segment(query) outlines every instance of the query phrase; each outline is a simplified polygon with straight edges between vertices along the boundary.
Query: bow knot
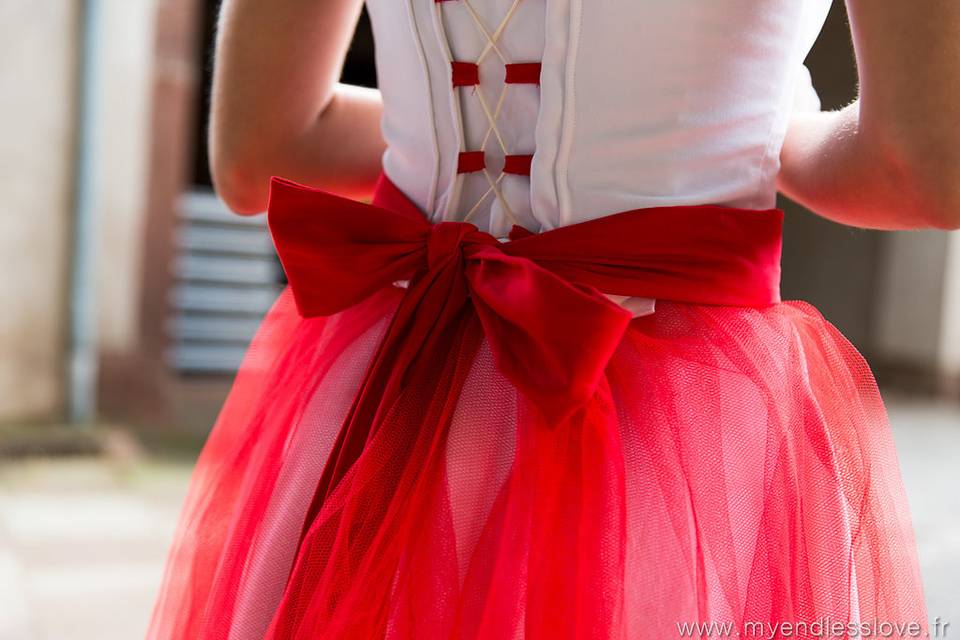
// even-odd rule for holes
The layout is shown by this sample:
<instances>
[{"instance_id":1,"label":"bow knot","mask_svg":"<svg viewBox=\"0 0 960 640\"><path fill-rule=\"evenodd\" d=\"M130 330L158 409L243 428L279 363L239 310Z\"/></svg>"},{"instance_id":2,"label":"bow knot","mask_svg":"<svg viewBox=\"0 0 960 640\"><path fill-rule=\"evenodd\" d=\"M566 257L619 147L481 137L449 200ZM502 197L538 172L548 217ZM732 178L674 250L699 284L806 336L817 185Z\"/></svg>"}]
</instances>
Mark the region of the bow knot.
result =
<instances>
[{"instance_id":1,"label":"bow knot","mask_svg":"<svg viewBox=\"0 0 960 640\"><path fill-rule=\"evenodd\" d=\"M497 245L496 240L489 234L479 231L475 225L465 222L443 221L431 226L427 242L427 266L429 270L434 270L443 266L452 258L462 260L465 256L465 252L470 253L467 248L473 245Z\"/></svg>"}]
</instances>

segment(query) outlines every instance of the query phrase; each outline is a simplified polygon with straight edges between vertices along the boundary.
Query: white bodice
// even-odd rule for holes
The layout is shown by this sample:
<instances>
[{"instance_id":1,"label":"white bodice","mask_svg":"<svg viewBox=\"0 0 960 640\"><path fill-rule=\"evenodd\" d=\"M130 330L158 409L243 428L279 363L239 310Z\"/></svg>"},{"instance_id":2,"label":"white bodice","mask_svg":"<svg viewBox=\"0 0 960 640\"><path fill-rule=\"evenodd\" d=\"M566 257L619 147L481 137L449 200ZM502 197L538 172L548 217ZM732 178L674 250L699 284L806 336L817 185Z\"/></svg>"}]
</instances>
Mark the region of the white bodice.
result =
<instances>
[{"instance_id":1,"label":"white bodice","mask_svg":"<svg viewBox=\"0 0 960 640\"><path fill-rule=\"evenodd\" d=\"M780 150L792 109L820 107L803 62L825 19L830 0L440 0L367 0L375 37L378 78L384 101L383 131L388 147L383 160L385 173L434 220L467 220L500 237L515 223L540 231L626 210L650 206L716 204L754 208L773 207Z\"/></svg>"}]
</instances>

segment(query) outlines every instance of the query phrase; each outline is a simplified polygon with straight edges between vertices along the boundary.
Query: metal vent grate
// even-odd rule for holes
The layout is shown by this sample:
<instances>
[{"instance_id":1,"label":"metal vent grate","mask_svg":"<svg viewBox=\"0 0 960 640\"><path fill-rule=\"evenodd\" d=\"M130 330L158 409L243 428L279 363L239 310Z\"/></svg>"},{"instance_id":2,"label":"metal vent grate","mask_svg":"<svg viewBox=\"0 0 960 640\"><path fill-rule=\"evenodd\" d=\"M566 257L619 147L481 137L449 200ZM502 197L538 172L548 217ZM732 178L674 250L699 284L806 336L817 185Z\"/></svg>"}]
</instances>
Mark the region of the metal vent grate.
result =
<instances>
[{"instance_id":1,"label":"metal vent grate","mask_svg":"<svg viewBox=\"0 0 960 640\"><path fill-rule=\"evenodd\" d=\"M167 328L170 344L166 360L173 369L186 374L229 374L235 372L257 327L283 286L283 273L268 233L264 216L243 217L233 214L211 191L193 191L184 195L180 203L175 255L172 266L175 283L170 293L170 315Z\"/></svg>"}]
</instances>

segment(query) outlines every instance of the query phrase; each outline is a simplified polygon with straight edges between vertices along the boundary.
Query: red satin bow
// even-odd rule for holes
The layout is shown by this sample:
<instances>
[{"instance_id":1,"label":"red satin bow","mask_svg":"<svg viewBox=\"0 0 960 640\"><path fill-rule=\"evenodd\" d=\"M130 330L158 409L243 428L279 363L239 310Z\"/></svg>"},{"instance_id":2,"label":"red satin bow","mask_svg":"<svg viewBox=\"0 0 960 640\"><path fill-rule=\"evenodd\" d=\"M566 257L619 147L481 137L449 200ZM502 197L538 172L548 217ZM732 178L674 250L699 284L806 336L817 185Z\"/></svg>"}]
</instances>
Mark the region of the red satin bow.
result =
<instances>
[{"instance_id":1,"label":"red satin bow","mask_svg":"<svg viewBox=\"0 0 960 640\"><path fill-rule=\"evenodd\" d=\"M410 284L373 359L324 469L306 521L308 527L331 492L361 454L412 377L424 383L456 354L447 353L477 317L499 369L551 426L562 423L594 395L605 368L631 320L631 314L600 293L699 303L762 306L779 301L779 267L782 214L779 210L754 211L713 206L669 207L628 211L536 234L514 226L510 242L502 243L467 222L428 223L417 207L382 174L374 200L384 207L362 203L276 178L272 179L267 219L300 313L306 317L336 314L402 279Z\"/></svg>"},{"instance_id":2,"label":"red satin bow","mask_svg":"<svg viewBox=\"0 0 960 640\"><path fill-rule=\"evenodd\" d=\"M420 351L429 351L432 336L441 331L470 303L480 319L500 371L553 423L561 420L590 398L632 315L591 287L579 286L539 266L530 259L505 253L502 244L470 223L447 222L431 225L422 216L412 217L276 179L272 184L269 216L271 230L301 315L306 317L330 315L354 305L379 290L401 279L410 281L403 303L397 312L383 350L395 352L391 367L407 367Z\"/></svg>"},{"instance_id":3,"label":"red satin bow","mask_svg":"<svg viewBox=\"0 0 960 640\"><path fill-rule=\"evenodd\" d=\"M469 305L475 310L500 370L552 423L563 420L591 397L631 318L630 313L598 292L710 304L761 306L779 301L779 266L782 213L778 210L755 211L712 206L654 208L625 212L537 234L515 227L507 244L465 222L430 223L393 184L381 176L377 200L390 202L390 209L353 201L277 178L272 179L269 212L270 229L302 316L327 316L345 309L399 280L411 282L382 347L394 369L407 367L420 353L429 352L433 337Z\"/></svg>"}]
</instances>

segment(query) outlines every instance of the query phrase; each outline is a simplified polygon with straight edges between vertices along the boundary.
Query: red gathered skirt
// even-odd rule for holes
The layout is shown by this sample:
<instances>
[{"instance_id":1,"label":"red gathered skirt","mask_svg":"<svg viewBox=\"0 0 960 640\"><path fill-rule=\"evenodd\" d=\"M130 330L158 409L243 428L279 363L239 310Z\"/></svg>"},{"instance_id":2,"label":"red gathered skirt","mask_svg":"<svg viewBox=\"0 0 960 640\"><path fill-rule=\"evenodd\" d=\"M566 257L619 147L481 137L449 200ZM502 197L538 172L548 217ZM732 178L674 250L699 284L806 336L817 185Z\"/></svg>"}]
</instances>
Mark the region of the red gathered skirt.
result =
<instances>
[{"instance_id":1,"label":"red gathered skirt","mask_svg":"<svg viewBox=\"0 0 960 640\"><path fill-rule=\"evenodd\" d=\"M705 265L653 251L656 246L701 242L690 234L692 218L666 238L632 239L659 257L650 265L632 255L618 262L579 259L561 240L493 243L467 227L394 221L382 211L404 209L394 186L380 183L381 210L348 232L310 226L321 217L344 229L368 208L276 183L270 223L291 283L267 314L196 466L148 636L153 640L352 639L653 639L705 637L831 637L800 624L892 631L883 637L912 637L927 624L910 518L888 420L871 372L856 349L809 304L776 299L777 252L731 245L731 256ZM595 291L600 277L607 293L656 297L654 314L626 318ZM714 208L676 208L675 214L717 216L728 237L752 213ZM759 231L757 243L769 247L769 230ZM707 237L705 247L723 245L724 237Z\"/></svg>"}]
</instances>

